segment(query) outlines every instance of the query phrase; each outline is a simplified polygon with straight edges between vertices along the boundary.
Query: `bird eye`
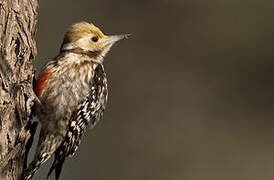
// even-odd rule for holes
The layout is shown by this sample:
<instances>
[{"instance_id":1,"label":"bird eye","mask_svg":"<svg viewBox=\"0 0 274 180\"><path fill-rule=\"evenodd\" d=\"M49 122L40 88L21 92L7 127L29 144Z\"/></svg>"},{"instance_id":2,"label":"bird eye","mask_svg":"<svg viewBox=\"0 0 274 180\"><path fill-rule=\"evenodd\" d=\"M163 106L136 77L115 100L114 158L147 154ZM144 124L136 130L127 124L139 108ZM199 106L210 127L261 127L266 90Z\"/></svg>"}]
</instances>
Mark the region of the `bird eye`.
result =
<instances>
[{"instance_id":1,"label":"bird eye","mask_svg":"<svg viewBox=\"0 0 274 180\"><path fill-rule=\"evenodd\" d=\"M98 37L95 36L90 39L94 42L97 42L98 41Z\"/></svg>"}]
</instances>

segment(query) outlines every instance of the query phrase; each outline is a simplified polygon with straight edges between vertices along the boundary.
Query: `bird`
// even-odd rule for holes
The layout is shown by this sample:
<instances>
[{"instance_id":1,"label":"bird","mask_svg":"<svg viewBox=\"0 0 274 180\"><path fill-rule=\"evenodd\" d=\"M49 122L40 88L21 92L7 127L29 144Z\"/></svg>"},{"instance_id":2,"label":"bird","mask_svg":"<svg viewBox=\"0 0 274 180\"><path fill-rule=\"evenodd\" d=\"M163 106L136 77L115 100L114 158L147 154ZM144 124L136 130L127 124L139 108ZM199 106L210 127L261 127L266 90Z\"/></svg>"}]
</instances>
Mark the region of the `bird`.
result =
<instances>
[{"instance_id":1,"label":"bird","mask_svg":"<svg viewBox=\"0 0 274 180\"><path fill-rule=\"evenodd\" d=\"M127 38L131 34L113 35L106 35L97 27L94 24L86 22L78 22L69 27L65 34L63 42L61 46L59 54L45 65L34 85L34 91L40 102L35 104L35 113L41 126L37 149L33 160L23 174L23 179L26 180L32 178L41 165L45 162L54 154L55 156L53 163L49 171L48 176L55 170L55 178L58 180L60 176L63 164L66 158L74 155L80 143L82 137L88 126L94 127L102 117L107 103L108 96L107 79L104 67L104 57L113 45L118 41Z\"/></svg>"}]
</instances>

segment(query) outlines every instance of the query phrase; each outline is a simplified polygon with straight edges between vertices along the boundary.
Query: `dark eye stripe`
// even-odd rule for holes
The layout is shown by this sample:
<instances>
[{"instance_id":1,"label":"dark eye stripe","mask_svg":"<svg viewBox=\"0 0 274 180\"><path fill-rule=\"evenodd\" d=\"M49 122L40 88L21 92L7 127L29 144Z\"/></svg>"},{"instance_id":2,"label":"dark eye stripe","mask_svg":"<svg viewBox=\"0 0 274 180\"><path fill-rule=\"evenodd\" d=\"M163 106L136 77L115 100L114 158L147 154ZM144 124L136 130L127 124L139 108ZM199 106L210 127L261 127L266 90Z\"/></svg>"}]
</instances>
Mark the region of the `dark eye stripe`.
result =
<instances>
[{"instance_id":1,"label":"dark eye stripe","mask_svg":"<svg viewBox=\"0 0 274 180\"><path fill-rule=\"evenodd\" d=\"M98 41L98 37L95 36L91 38L93 42L97 42Z\"/></svg>"}]
</instances>

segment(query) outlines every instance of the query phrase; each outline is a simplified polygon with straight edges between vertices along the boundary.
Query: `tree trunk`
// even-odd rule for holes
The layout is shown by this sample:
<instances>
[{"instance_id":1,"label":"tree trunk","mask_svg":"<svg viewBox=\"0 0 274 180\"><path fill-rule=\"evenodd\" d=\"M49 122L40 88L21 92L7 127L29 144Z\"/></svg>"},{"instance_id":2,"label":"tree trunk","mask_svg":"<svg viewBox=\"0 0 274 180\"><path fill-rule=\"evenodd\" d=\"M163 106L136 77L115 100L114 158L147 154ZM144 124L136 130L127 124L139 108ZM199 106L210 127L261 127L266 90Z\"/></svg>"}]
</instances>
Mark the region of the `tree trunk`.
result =
<instances>
[{"instance_id":1,"label":"tree trunk","mask_svg":"<svg viewBox=\"0 0 274 180\"><path fill-rule=\"evenodd\" d=\"M32 90L32 85L34 74L32 65L32 61L36 53L36 46L34 38L36 30L38 1L36 0L0 0L0 74L0 180L17 180L21 179L26 155L26 146L30 137L31 110L35 97Z\"/></svg>"}]
</instances>

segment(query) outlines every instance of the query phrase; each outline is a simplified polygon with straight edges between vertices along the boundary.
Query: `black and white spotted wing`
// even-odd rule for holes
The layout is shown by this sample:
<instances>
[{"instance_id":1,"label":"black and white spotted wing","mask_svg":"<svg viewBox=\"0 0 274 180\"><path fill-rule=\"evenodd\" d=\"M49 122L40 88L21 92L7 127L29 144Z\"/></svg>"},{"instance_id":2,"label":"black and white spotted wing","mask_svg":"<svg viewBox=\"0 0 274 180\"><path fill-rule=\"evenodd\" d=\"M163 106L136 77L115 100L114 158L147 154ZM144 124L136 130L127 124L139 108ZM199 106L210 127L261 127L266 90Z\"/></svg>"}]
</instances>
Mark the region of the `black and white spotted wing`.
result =
<instances>
[{"instance_id":1,"label":"black and white spotted wing","mask_svg":"<svg viewBox=\"0 0 274 180\"><path fill-rule=\"evenodd\" d=\"M81 138L83 134L88 126L94 127L99 120L100 120L103 115L104 110L106 106L107 98L107 82L103 67L99 64L95 71L95 74L93 82L91 85L90 92L89 96L80 103L77 110L76 116L70 123L68 134L69 138L71 136L69 151L69 156L72 156L75 152L80 144ZM69 134L70 130L71 130L72 134Z\"/></svg>"},{"instance_id":2,"label":"black and white spotted wing","mask_svg":"<svg viewBox=\"0 0 274 180\"><path fill-rule=\"evenodd\" d=\"M53 170L56 169L56 177L59 177L60 173L61 173L62 165L64 161L67 156L72 156L75 152L80 144L82 135L86 130L88 126L94 127L99 120L100 120L102 116L106 106L108 93L107 88L107 81L105 73L102 65L98 65L95 70L95 74L92 82L90 86L91 86L89 96L79 103L77 110L74 112L72 117L71 117L69 126L64 142L60 146L55 153L55 159L51 168L48 175L50 175Z\"/></svg>"}]
</instances>

